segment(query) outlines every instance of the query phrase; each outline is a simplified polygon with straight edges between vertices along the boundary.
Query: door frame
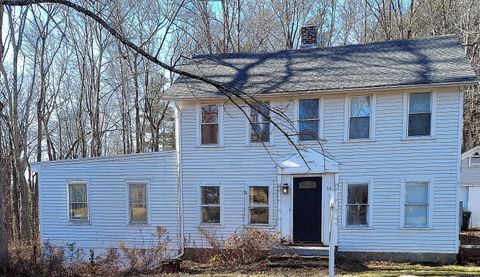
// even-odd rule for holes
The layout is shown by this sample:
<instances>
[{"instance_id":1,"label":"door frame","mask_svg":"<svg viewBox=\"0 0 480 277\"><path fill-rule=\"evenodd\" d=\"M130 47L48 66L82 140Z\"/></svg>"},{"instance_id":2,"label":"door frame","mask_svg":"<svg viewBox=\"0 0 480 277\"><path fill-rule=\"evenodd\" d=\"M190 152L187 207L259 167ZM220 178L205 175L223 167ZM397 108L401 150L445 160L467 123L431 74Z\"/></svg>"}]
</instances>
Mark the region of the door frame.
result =
<instances>
[{"instance_id":1,"label":"door frame","mask_svg":"<svg viewBox=\"0 0 480 277\"><path fill-rule=\"evenodd\" d=\"M321 198L322 203L321 216L321 241L324 245L326 241L325 238L325 231L324 233L325 226L328 226L328 222L325 222L325 219L328 219L328 213L326 218L324 212L329 210L328 205L328 198L324 197L329 194L328 193L326 184L325 180L326 174L304 174L300 175L290 175L289 178L290 188L291 186L290 193L290 201L291 205L290 212L290 223L289 232L293 241L293 235L294 231L293 220L294 204L293 200L294 188L294 178L310 178L308 177L317 178L321 178L322 193Z\"/></svg>"}]
</instances>

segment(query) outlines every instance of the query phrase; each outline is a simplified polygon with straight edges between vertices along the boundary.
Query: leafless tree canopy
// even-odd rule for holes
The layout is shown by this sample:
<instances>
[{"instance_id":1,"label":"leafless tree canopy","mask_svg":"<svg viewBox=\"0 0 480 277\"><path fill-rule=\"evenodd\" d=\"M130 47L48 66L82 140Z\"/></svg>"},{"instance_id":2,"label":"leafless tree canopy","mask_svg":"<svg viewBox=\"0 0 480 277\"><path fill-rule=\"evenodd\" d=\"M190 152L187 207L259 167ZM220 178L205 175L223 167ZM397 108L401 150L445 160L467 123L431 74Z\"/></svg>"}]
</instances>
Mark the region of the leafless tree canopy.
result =
<instances>
[{"instance_id":1,"label":"leafless tree canopy","mask_svg":"<svg viewBox=\"0 0 480 277\"><path fill-rule=\"evenodd\" d=\"M459 37L476 72L480 75L480 7L476 0L342 0L228 0L212 1L190 0L81 0L68 2L83 8L96 18L73 9L59 0L46 1L26 0L0 0L0 242L0 270L7 257L7 240L36 240L38 232L36 179L28 177L29 163L33 161L65 159L173 149L174 145L174 130L173 111L170 103L163 100L163 94L180 71L176 65L195 54L268 51L299 48L300 27L304 25L317 25L319 47L428 36L454 33ZM466 89L465 101L463 149L467 149L480 144L480 94L477 85ZM214 84L228 91L222 84Z\"/></svg>"}]
</instances>

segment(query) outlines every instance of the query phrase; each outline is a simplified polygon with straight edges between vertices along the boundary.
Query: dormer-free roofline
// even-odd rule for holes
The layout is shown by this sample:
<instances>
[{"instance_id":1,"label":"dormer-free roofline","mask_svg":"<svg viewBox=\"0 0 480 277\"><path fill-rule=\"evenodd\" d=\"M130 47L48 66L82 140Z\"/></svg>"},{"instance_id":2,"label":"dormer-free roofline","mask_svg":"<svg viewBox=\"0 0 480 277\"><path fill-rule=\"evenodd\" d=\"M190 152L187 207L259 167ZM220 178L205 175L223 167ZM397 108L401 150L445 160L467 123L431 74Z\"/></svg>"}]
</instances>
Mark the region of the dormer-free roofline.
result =
<instances>
[{"instance_id":1,"label":"dormer-free roofline","mask_svg":"<svg viewBox=\"0 0 480 277\"><path fill-rule=\"evenodd\" d=\"M263 97L289 95L298 95L308 93L340 93L348 91L397 89L402 88L443 86L461 86L477 83L477 78L457 37L452 35L427 38L379 42L359 45L304 49L257 53L239 53L204 55L193 57L188 64L181 66L183 70L230 86L249 96ZM166 92L164 98L171 100L185 100L226 99L226 97L213 86L198 80L180 76Z\"/></svg>"},{"instance_id":2,"label":"dormer-free roofline","mask_svg":"<svg viewBox=\"0 0 480 277\"><path fill-rule=\"evenodd\" d=\"M440 83L432 84L407 85L393 86L375 87L353 88L336 89L314 90L315 89L300 91L265 94L260 94L255 98L264 99L282 97L300 96L319 95L331 94L354 93L362 93L371 91L380 92L389 92L399 90L414 90L437 89L451 87L461 87L465 86L478 84L477 80L474 81L464 82ZM209 97L181 98L171 98L167 96L163 98L171 101L182 101L187 100L194 101L223 100L227 100L227 97L219 95L221 96Z\"/></svg>"}]
</instances>

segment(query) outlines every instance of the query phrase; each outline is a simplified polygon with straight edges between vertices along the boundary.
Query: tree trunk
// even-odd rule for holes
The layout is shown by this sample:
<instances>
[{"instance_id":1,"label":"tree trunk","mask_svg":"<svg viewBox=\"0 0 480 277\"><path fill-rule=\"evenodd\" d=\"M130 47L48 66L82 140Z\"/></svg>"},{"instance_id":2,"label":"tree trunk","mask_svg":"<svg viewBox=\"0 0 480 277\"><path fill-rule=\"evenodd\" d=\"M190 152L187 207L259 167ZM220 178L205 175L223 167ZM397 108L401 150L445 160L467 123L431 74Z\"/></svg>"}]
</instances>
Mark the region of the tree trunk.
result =
<instances>
[{"instance_id":1,"label":"tree trunk","mask_svg":"<svg viewBox=\"0 0 480 277\"><path fill-rule=\"evenodd\" d=\"M6 213L7 215L6 202L6 185L8 184L7 175L7 162L2 143L2 126L3 120L1 116L1 107L0 110L0 172L3 172L0 175L0 275L5 272L5 270L8 264L8 243L7 225L7 220ZM0 6L0 13L3 14L3 7ZM0 22L2 21L2 16L0 15ZM0 103L0 108L2 105ZM1 23L0 24L1 29Z\"/></svg>"}]
</instances>

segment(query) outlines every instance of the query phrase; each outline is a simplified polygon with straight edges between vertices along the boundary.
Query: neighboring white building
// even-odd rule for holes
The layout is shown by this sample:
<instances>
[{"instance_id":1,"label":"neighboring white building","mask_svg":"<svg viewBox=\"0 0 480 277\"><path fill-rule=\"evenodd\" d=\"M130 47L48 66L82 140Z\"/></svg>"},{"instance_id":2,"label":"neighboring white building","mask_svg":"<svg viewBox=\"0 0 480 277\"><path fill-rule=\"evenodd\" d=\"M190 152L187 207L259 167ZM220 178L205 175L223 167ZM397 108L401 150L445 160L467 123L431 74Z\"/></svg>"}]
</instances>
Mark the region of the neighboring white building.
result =
<instances>
[{"instance_id":1,"label":"neighboring white building","mask_svg":"<svg viewBox=\"0 0 480 277\"><path fill-rule=\"evenodd\" d=\"M470 222L470 228L476 229L480 228L480 145L462 154L461 179L461 192L463 204L463 209L467 210L472 212Z\"/></svg>"},{"instance_id":2,"label":"neighboring white building","mask_svg":"<svg viewBox=\"0 0 480 277\"><path fill-rule=\"evenodd\" d=\"M130 155L115 157L36 163L33 168L40 175L40 216L41 238L59 245L70 241L85 249L114 246L123 240L139 243L159 225L167 227L172 239L171 252L181 254L184 248L209 247L199 230L204 228L224 239L248 226L282 234L296 243L336 244L339 253L354 253L357 257L381 253L382 258L398 260L454 260L459 248L460 155L462 138L463 86L478 82L455 36L442 36L427 39L398 41L328 48L315 48L267 53L220 54L195 57L184 69L236 87L246 94L234 98L235 105L213 87L191 79L179 78L165 96L176 104L177 152ZM329 241L329 204L335 202L334 241ZM253 96L260 101L248 106L241 98ZM288 131L291 143L275 124Z\"/></svg>"}]
</instances>

